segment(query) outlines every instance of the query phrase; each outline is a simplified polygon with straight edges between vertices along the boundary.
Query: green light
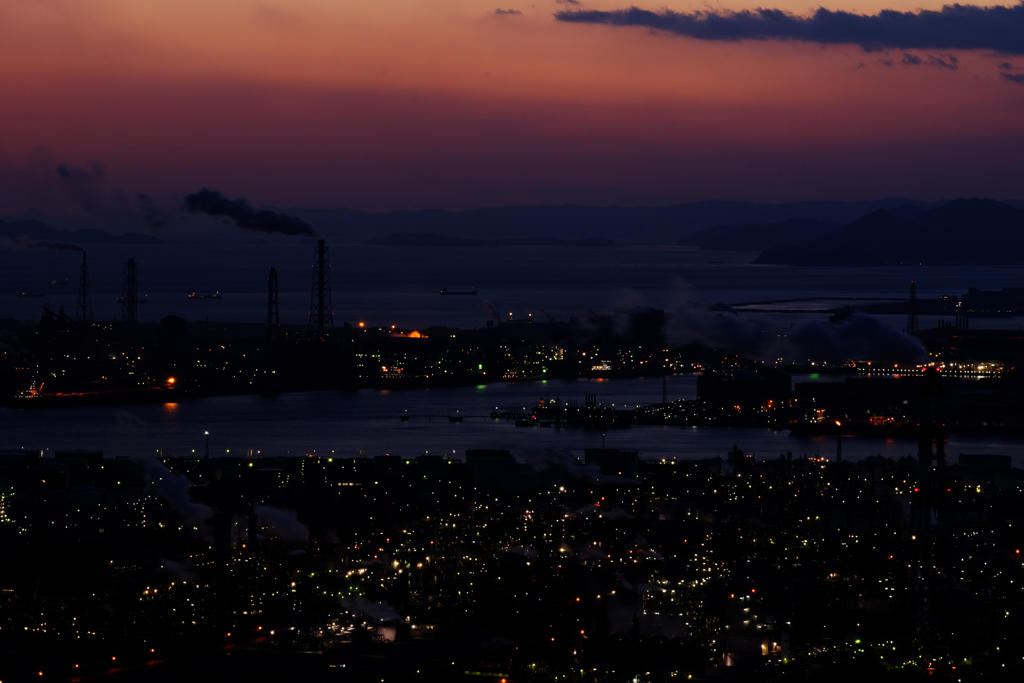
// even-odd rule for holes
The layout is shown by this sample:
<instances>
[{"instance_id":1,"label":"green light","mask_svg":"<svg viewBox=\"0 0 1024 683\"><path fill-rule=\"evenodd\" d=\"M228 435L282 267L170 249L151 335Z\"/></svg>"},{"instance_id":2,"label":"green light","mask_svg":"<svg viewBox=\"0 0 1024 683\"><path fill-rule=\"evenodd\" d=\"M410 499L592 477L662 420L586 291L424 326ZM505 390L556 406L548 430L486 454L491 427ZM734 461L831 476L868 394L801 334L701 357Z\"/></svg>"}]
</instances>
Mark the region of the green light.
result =
<instances>
[{"instance_id":1,"label":"green light","mask_svg":"<svg viewBox=\"0 0 1024 683\"><path fill-rule=\"evenodd\" d=\"M809 378L813 380L816 380L820 378L820 373L811 373L810 375L809 373Z\"/></svg>"}]
</instances>

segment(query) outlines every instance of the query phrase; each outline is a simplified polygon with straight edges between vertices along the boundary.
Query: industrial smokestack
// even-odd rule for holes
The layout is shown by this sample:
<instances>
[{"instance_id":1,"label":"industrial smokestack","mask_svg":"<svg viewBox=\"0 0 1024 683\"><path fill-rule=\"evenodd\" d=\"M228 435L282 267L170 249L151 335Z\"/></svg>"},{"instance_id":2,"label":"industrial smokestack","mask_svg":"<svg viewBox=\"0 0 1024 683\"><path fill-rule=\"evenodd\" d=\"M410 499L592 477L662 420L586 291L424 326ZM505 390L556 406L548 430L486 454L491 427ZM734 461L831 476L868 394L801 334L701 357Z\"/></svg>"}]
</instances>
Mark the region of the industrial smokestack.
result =
<instances>
[{"instance_id":1,"label":"industrial smokestack","mask_svg":"<svg viewBox=\"0 0 1024 683\"><path fill-rule=\"evenodd\" d=\"M918 327L917 308L917 304L916 281L911 281L910 288L910 293L908 313L907 324L907 335L915 335Z\"/></svg>"},{"instance_id":2,"label":"industrial smokestack","mask_svg":"<svg viewBox=\"0 0 1024 683\"><path fill-rule=\"evenodd\" d=\"M267 314L266 333L268 341L276 339L280 328L279 316L278 293L278 277L276 268L272 266L269 271L268 279L267 300Z\"/></svg>"},{"instance_id":3,"label":"industrial smokestack","mask_svg":"<svg viewBox=\"0 0 1024 683\"><path fill-rule=\"evenodd\" d=\"M313 277L308 328L316 334L318 338L323 339L327 331L333 327L333 313L331 299L329 252L324 240L320 239L317 243L313 268Z\"/></svg>"},{"instance_id":4,"label":"industrial smokestack","mask_svg":"<svg viewBox=\"0 0 1024 683\"><path fill-rule=\"evenodd\" d=\"M138 319L137 314L138 297L137 292L137 268L134 256L125 263L123 278L122 293L120 300L122 307L122 318L123 322L130 325L136 323Z\"/></svg>"},{"instance_id":5,"label":"industrial smokestack","mask_svg":"<svg viewBox=\"0 0 1024 683\"><path fill-rule=\"evenodd\" d=\"M968 311L963 298L958 298L955 308L955 314L954 325L956 329L964 330L968 329L969 325Z\"/></svg>"},{"instance_id":6,"label":"industrial smokestack","mask_svg":"<svg viewBox=\"0 0 1024 683\"><path fill-rule=\"evenodd\" d=\"M78 304L81 321L86 322L92 319L91 295L89 289L89 283L87 263L87 253L83 248L82 255L79 294Z\"/></svg>"}]
</instances>

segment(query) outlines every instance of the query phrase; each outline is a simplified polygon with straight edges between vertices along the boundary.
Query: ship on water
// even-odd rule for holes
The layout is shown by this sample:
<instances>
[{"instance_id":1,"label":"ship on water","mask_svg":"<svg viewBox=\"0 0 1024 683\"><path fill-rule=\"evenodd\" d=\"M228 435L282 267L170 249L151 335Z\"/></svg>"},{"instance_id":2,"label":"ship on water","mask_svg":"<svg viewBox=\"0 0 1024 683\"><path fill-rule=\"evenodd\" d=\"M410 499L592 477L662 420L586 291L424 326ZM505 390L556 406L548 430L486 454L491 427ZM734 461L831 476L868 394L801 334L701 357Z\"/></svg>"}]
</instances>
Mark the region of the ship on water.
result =
<instances>
[{"instance_id":1,"label":"ship on water","mask_svg":"<svg viewBox=\"0 0 1024 683\"><path fill-rule=\"evenodd\" d=\"M212 300L222 298L221 292L217 291L210 293L205 293L194 290L190 290L186 295L187 298L191 300L207 299Z\"/></svg>"},{"instance_id":2,"label":"ship on water","mask_svg":"<svg viewBox=\"0 0 1024 683\"><path fill-rule=\"evenodd\" d=\"M440 295L445 296L474 296L478 294L477 288L473 287L474 288L458 290L457 289L441 288L440 290Z\"/></svg>"}]
</instances>

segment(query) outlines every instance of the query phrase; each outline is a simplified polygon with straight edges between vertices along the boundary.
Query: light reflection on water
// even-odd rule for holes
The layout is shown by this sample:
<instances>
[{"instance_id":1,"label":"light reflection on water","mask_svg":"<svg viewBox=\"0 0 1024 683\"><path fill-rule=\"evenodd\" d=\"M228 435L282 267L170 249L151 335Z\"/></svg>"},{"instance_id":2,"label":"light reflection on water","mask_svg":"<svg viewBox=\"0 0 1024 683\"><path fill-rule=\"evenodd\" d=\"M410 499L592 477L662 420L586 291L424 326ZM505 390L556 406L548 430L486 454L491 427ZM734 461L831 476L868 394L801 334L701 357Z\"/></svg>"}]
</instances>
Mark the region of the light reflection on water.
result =
<instances>
[{"instance_id":1,"label":"light reflection on water","mask_svg":"<svg viewBox=\"0 0 1024 683\"><path fill-rule=\"evenodd\" d=\"M39 412L0 411L0 448L67 449L100 449L108 456L183 455L204 453L204 431L209 429L211 455L242 454L258 451L264 456L299 456L307 453L332 454L340 457L371 456L386 453L408 457L425 454L461 457L467 448L507 448L526 461L540 458L571 459L582 454L583 449L601 446L638 449L645 459L695 459L725 455L735 445L762 458L776 458L781 455L833 457L837 449L834 437L795 437L765 429L643 427L597 432L549 427L517 427L510 421L493 422L488 415L497 406L508 408L533 406L540 397L581 400L589 392L602 401L628 406L661 402L662 378L588 380L482 385L474 387L402 391L372 390L281 394L276 396L226 396L164 404L86 407ZM875 454L897 458L916 454L916 440L843 437L843 457L854 461ZM1011 454L1017 467L1024 467L1024 440L974 437L950 440L946 451L953 462L961 452ZM668 398L695 398L696 376L669 377ZM448 415L463 414L463 422L449 422ZM414 416L405 423L398 418L405 411Z\"/></svg>"}]
</instances>

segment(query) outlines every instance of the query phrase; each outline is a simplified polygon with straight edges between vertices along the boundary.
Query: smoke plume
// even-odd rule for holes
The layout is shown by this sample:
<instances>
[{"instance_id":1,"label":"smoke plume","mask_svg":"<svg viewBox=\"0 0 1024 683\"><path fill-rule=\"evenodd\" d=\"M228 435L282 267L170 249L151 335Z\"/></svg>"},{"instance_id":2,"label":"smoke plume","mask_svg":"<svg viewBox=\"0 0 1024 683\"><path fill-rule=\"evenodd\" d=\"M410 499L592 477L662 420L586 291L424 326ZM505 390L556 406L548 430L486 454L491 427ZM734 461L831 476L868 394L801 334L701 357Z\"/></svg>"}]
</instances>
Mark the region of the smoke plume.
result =
<instances>
[{"instance_id":1,"label":"smoke plume","mask_svg":"<svg viewBox=\"0 0 1024 683\"><path fill-rule=\"evenodd\" d=\"M292 543L303 543L309 539L309 530L303 523L298 520L296 511L282 509L266 505L254 505L254 512L259 520L272 527L274 531L282 540Z\"/></svg>"},{"instance_id":2,"label":"smoke plume","mask_svg":"<svg viewBox=\"0 0 1024 683\"><path fill-rule=\"evenodd\" d=\"M635 291L615 295L611 313L592 315L589 322L599 331L653 345L660 340L677 345L697 342L711 347L742 353L753 358L768 359L840 361L851 360L876 360L882 362L917 363L928 358L925 349L917 339L901 332L879 318L861 313L854 313L835 323L812 320L803 323L787 334L762 322L741 317L731 312L710 310L685 283L676 280L662 310L648 306L643 296Z\"/></svg>"},{"instance_id":3,"label":"smoke plume","mask_svg":"<svg viewBox=\"0 0 1024 683\"><path fill-rule=\"evenodd\" d=\"M148 480L154 491L177 511L184 521L197 526L212 516L213 512L208 506L195 502L191 497L189 491L191 484L187 477L172 472L161 462L154 458L143 458L141 463Z\"/></svg>"},{"instance_id":4,"label":"smoke plume","mask_svg":"<svg viewBox=\"0 0 1024 683\"><path fill-rule=\"evenodd\" d=\"M927 352L917 339L898 330L875 317L865 314L855 313L839 323L829 325L819 321L807 321L789 333L789 343L792 348L790 354L800 358L837 361L851 360L874 360L882 362L909 363L918 363L927 359Z\"/></svg>"},{"instance_id":5,"label":"smoke plume","mask_svg":"<svg viewBox=\"0 0 1024 683\"><path fill-rule=\"evenodd\" d=\"M153 197L145 193L138 193L136 198L143 220L154 233L165 225L169 220L168 214Z\"/></svg>"},{"instance_id":6,"label":"smoke plume","mask_svg":"<svg viewBox=\"0 0 1024 683\"><path fill-rule=\"evenodd\" d=\"M205 188L186 196L186 206L190 212L227 218L240 228L267 233L278 233L290 235L316 236L317 234L310 225L300 218L268 210L255 209L244 199L229 199L218 191Z\"/></svg>"}]
</instances>

